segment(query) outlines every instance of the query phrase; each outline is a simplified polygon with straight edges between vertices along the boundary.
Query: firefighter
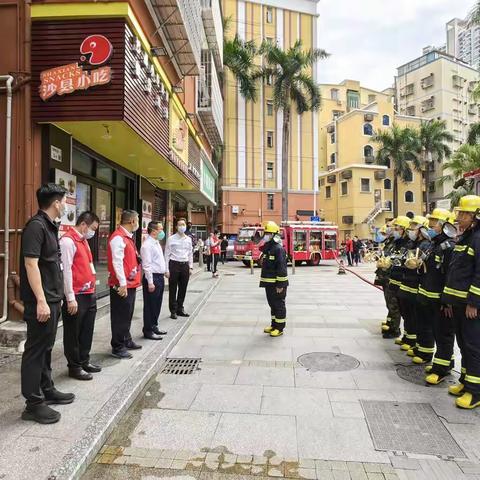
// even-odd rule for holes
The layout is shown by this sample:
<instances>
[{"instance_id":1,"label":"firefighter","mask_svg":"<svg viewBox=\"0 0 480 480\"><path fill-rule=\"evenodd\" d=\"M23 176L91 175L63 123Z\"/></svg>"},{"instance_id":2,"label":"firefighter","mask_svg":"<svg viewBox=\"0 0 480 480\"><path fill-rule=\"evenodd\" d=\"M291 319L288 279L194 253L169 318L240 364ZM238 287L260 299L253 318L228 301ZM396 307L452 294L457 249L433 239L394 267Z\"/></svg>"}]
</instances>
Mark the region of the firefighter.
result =
<instances>
[{"instance_id":1,"label":"firefighter","mask_svg":"<svg viewBox=\"0 0 480 480\"><path fill-rule=\"evenodd\" d=\"M386 325L387 329L383 329L383 338L392 339L400 336L400 327L401 317L397 294L398 289L401 284L403 273L401 267L403 257L406 251L406 247L409 241L407 234L407 229L410 224L410 219L405 216L398 216L392 223L393 230L392 235L394 240L389 259L390 266L388 268L388 284L385 297L391 321L391 325Z\"/></svg>"},{"instance_id":2,"label":"firefighter","mask_svg":"<svg viewBox=\"0 0 480 480\"><path fill-rule=\"evenodd\" d=\"M429 226L427 232L432 242L424 258L424 267L421 274L418 292L417 313L417 339L416 354L412 359L414 363L421 364L426 363L433 359L432 366L428 370L425 380L428 384L436 385L443 381L453 366L452 361L454 345L454 328L452 319L445 316L441 303L441 294L444 287L446 275L454 245L454 242L445 231L445 224L452 221L452 214L447 209L435 208L427 217ZM436 353L434 353L436 344Z\"/></svg>"},{"instance_id":3,"label":"firefighter","mask_svg":"<svg viewBox=\"0 0 480 480\"><path fill-rule=\"evenodd\" d=\"M285 302L288 284L287 263L287 256L281 242L280 231L279 227L274 221L269 221L265 224L264 231L264 236L265 244L261 247L262 253L262 267L260 283L260 287L265 288L267 301L271 310L271 326L264 329L264 333L270 334L271 337L277 337L281 336L286 325L286 307Z\"/></svg>"},{"instance_id":4,"label":"firefighter","mask_svg":"<svg viewBox=\"0 0 480 480\"><path fill-rule=\"evenodd\" d=\"M477 218L480 210L480 196L468 195L461 198L458 205L455 209L459 228L461 233L453 250L451 259L441 300L445 307L445 314L454 321L457 341L461 352L462 360L459 383L449 387L449 393L458 397L455 403L459 408L472 409L480 406L480 318L478 309L480 308L480 224Z\"/></svg>"},{"instance_id":5,"label":"firefighter","mask_svg":"<svg viewBox=\"0 0 480 480\"><path fill-rule=\"evenodd\" d=\"M420 255L428 249L430 241L427 237L425 229L422 234L421 227L428 225L426 218L417 214L410 222L407 232L409 240L407 247L408 251L402 266L403 276L397 294L401 314L404 320L404 334L402 338L402 342L401 349L406 351L409 356L414 356L417 337L416 318L416 307L419 279L420 275L418 270L422 263Z\"/></svg>"}]
</instances>

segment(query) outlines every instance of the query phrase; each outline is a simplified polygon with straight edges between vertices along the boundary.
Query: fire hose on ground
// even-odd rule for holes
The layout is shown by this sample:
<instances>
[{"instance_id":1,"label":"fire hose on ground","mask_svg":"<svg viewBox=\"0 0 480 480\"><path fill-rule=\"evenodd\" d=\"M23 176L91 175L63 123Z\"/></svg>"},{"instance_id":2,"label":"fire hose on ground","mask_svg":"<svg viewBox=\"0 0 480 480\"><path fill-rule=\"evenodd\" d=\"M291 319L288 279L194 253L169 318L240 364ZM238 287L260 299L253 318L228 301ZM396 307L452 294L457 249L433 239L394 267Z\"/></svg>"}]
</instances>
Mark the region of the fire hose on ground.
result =
<instances>
[{"instance_id":1,"label":"fire hose on ground","mask_svg":"<svg viewBox=\"0 0 480 480\"><path fill-rule=\"evenodd\" d=\"M343 266L344 270L348 272L353 274L360 279L366 283L382 291L384 291L382 287L378 285L376 285L371 281L349 268L345 267L343 260L339 260L337 255L335 253L335 260L339 266Z\"/></svg>"}]
</instances>

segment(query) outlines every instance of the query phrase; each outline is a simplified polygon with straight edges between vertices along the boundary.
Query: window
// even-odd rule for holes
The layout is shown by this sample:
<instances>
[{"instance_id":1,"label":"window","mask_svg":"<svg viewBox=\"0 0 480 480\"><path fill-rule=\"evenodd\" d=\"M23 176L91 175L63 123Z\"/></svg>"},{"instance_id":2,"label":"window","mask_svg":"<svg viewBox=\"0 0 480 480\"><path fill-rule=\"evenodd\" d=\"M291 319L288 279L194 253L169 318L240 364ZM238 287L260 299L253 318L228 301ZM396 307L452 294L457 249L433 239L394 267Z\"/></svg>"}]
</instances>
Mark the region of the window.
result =
<instances>
[{"instance_id":1,"label":"window","mask_svg":"<svg viewBox=\"0 0 480 480\"><path fill-rule=\"evenodd\" d=\"M360 104L360 97L358 92L356 91L349 91L351 90L347 91L347 104L348 108L359 108Z\"/></svg>"},{"instance_id":2,"label":"window","mask_svg":"<svg viewBox=\"0 0 480 480\"><path fill-rule=\"evenodd\" d=\"M411 169L409 171L405 173L404 180L406 182L413 182L413 173Z\"/></svg>"},{"instance_id":3,"label":"window","mask_svg":"<svg viewBox=\"0 0 480 480\"><path fill-rule=\"evenodd\" d=\"M330 137L331 143L332 144L334 144L336 140L335 137L335 133L332 133Z\"/></svg>"},{"instance_id":4,"label":"window","mask_svg":"<svg viewBox=\"0 0 480 480\"><path fill-rule=\"evenodd\" d=\"M373 128L371 124L369 123L365 123L363 127L363 134L365 135L372 136L373 134Z\"/></svg>"},{"instance_id":5,"label":"window","mask_svg":"<svg viewBox=\"0 0 480 480\"><path fill-rule=\"evenodd\" d=\"M408 106L406 110L407 115L411 116L415 116L416 114L416 107L414 106Z\"/></svg>"},{"instance_id":6,"label":"window","mask_svg":"<svg viewBox=\"0 0 480 480\"><path fill-rule=\"evenodd\" d=\"M339 101L339 90L337 89L332 89L330 90L331 100Z\"/></svg>"},{"instance_id":7,"label":"window","mask_svg":"<svg viewBox=\"0 0 480 480\"><path fill-rule=\"evenodd\" d=\"M269 148L273 148L274 140L273 141L274 136L274 132L272 131L267 131L267 147Z\"/></svg>"},{"instance_id":8,"label":"window","mask_svg":"<svg viewBox=\"0 0 480 480\"><path fill-rule=\"evenodd\" d=\"M330 162L331 164L335 164L336 162L336 153L332 153L330 156Z\"/></svg>"},{"instance_id":9,"label":"window","mask_svg":"<svg viewBox=\"0 0 480 480\"><path fill-rule=\"evenodd\" d=\"M391 168L391 162L390 158L387 158L384 164L386 166L388 167L386 168Z\"/></svg>"},{"instance_id":10,"label":"window","mask_svg":"<svg viewBox=\"0 0 480 480\"><path fill-rule=\"evenodd\" d=\"M384 178L384 189L387 190L391 190L392 188L392 183L390 179L386 178L385 180Z\"/></svg>"},{"instance_id":11,"label":"window","mask_svg":"<svg viewBox=\"0 0 480 480\"><path fill-rule=\"evenodd\" d=\"M272 85L273 81L273 77L270 73L268 76L267 74L266 80L266 84L270 86Z\"/></svg>"},{"instance_id":12,"label":"window","mask_svg":"<svg viewBox=\"0 0 480 480\"><path fill-rule=\"evenodd\" d=\"M370 193L371 192L370 187L370 179L368 178L362 178L361 181L361 192L368 193Z\"/></svg>"},{"instance_id":13,"label":"window","mask_svg":"<svg viewBox=\"0 0 480 480\"><path fill-rule=\"evenodd\" d=\"M325 197L326 198L328 199L331 198L331 186L326 186Z\"/></svg>"},{"instance_id":14,"label":"window","mask_svg":"<svg viewBox=\"0 0 480 480\"><path fill-rule=\"evenodd\" d=\"M383 115L382 120L382 125L387 126L391 125L390 124L390 119L389 115Z\"/></svg>"},{"instance_id":15,"label":"window","mask_svg":"<svg viewBox=\"0 0 480 480\"><path fill-rule=\"evenodd\" d=\"M273 116L273 102L269 100L266 103L267 115L269 116Z\"/></svg>"},{"instance_id":16,"label":"window","mask_svg":"<svg viewBox=\"0 0 480 480\"><path fill-rule=\"evenodd\" d=\"M375 102L376 100L376 95L372 94L369 94L368 97L368 102L369 104Z\"/></svg>"},{"instance_id":17,"label":"window","mask_svg":"<svg viewBox=\"0 0 480 480\"><path fill-rule=\"evenodd\" d=\"M343 181L342 183L341 181L341 195L347 195L348 193L348 183L347 181Z\"/></svg>"},{"instance_id":18,"label":"window","mask_svg":"<svg viewBox=\"0 0 480 480\"><path fill-rule=\"evenodd\" d=\"M266 171L267 169L267 179L273 179L274 165L274 163L272 162L267 162Z\"/></svg>"},{"instance_id":19,"label":"window","mask_svg":"<svg viewBox=\"0 0 480 480\"><path fill-rule=\"evenodd\" d=\"M306 232L304 231L295 231L294 234L294 251L307 251L306 236Z\"/></svg>"},{"instance_id":20,"label":"window","mask_svg":"<svg viewBox=\"0 0 480 480\"><path fill-rule=\"evenodd\" d=\"M273 23L273 8L271 7L267 7L266 10L266 22L269 23Z\"/></svg>"},{"instance_id":21,"label":"window","mask_svg":"<svg viewBox=\"0 0 480 480\"><path fill-rule=\"evenodd\" d=\"M373 147L369 145L366 145L363 150L364 150L364 157L373 157L374 153L373 151Z\"/></svg>"},{"instance_id":22,"label":"window","mask_svg":"<svg viewBox=\"0 0 480 480\"><path fill-rule=\"evenodd\" d=\"M414 196L412 191L406 191L405 194L405 202L410 203L412 203L414 200Z\"/></svg>"},{"instance_id":23,"label":"window","mask_svg":"<svg viewBox=\"0 0 480 480\"><path fill-rule=\"evenodd\" d=\"M274 194L267 194L267 210L274 210Z\"/></svg>"}]
</instances>

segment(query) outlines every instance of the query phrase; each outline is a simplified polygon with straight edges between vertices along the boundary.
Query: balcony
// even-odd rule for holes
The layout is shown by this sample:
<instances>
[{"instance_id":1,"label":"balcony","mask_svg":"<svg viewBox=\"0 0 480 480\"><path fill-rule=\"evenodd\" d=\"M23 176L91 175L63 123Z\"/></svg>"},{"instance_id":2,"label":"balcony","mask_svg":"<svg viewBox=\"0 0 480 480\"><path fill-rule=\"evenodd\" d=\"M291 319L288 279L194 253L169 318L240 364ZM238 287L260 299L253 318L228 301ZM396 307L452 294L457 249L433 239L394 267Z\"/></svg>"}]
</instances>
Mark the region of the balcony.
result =
<instances>
[{"instance_id":1,"label":"balcony","mask_svg":"<svg viewBox=\"0 0 480 480\"><path fill-rule=\"evenodd\" d=\"M169 45L173 56L177 64L183 75L198 75L200 70L201 62L201 49L205 36L202 24L199 19L199 13L201 10L200 0L151 0L152 7L160 24L158 28L160 35Z\"/></svg>"},{"instance_id":2,"label":"balcony","mask_svg":"<svg viewBox=\"0 0 480 480\"><path fill-rule=\"evenodd\" d=\"M223 144L223 100L213 57L209 50L202 50L202 64L198 81L198 113L206 130L208 136L213 145L217 146Z\"/></svg>"},{"instance_id":3,"label":"balcony","mask_svg":"<svg viewBox=\"0 0 480 480\"><path fill-rule=\"evenodd\" d=\"M401 94L400 92L401 97L406 97L414 94L415 88L413 87L415 87L413 83L411 83L407 85L401 90Z\"/></svg>"},{"instance_id":4,"label":"balcony","mask_svg":"<svg viewBox=\"0 0 480 480\"><path fill-rule=\"evenodd\" d=\"M217 70L220 71L223 69L223 27L222 14L219 0L201 0L203 24L208 45L213 55L213 56Z\"/></svg>"}]
</instances>

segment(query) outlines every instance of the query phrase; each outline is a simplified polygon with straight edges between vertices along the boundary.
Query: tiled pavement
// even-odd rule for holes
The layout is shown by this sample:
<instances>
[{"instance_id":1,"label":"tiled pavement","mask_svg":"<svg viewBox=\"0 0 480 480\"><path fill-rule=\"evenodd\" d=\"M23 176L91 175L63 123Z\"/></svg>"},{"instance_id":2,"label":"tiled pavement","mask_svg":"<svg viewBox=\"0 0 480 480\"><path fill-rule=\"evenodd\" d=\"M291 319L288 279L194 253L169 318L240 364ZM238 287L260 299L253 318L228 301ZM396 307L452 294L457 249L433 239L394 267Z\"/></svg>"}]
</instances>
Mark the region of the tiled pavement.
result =
<instances>
[{"instance_id":1,"label":"tiled pavement","mask_svg":"<svg viewBox=\"0 0 480 480\"><path fill-rule=\"evenodd\" d=\"M382 293L352 275L339 276L334 266L298 267L288 292L288 326L284 337L273 339L261 333L269 317L262 290L258 288L258 270L252 277L248 270L236 265L225 267L217 288L169 356L202 358L201 370L189 375L156 375L114 431L85 475L83 480L128 478L147 480L165 478L231 480L267 477L318 479L413 480L480 480L480 413L457 410L445 386L427 387L405 381L396 375L396 364L411 364L392 342L383 340L377 332L385 312ZM421 404L428 404L439 424L432 430L420 418L409 427L388 417L398 430L390 440L408 450L376 451L361 400L384 402L403 407L405 402L416 403L402 412L422 412ZM308 371L297 362L298 357L309 352L328 352L353 356L360 362L358 368L345 371ZM436 442L434 435L439 435L438 444L454 446L459 457L449 457L446 451L435 456L418 453L422 444ZM373 269L366 264L357 270L371 279Z\"/></svg>"}]
</instances>

